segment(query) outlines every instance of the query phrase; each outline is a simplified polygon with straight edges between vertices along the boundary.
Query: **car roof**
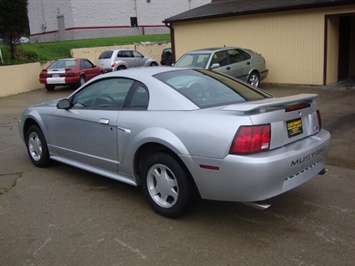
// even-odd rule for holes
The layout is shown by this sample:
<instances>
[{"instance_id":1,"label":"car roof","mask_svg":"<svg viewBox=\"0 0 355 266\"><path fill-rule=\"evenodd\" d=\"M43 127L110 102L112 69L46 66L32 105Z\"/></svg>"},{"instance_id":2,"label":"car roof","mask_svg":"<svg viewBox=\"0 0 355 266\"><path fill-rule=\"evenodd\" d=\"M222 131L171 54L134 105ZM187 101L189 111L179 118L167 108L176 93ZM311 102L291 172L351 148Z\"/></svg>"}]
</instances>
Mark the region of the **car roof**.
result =
<instances>
[{"instance_id":1,"label":"car roof","mask_svg":"<svg viewBox=\"0 0 355 266\"><path fill-rule=\"evenodd\" d=\"M187 54L198 53L209 53L219 51L223 51L233 49L241 49L243 48L233 47L214 47L210 48L207 48L199 49L188 52L187 53Z\"/></svg>"},{"instance_id":2,"label":"car roof","mask_svg":"<svg viewBox=\"0 0 355 266\"><path fill-rule=\"evenodd\" d=\"M105 50L104 52L110 51L114 52L123 51L134 51L136 50L132 49L126 48L128 49L115 49Z\"/></svg>"},{"instance_id":3,"label":"car roof","mask_svg":"<svg viewBox=\"0 0 355 266\"><path fill-rule=\"evenodd\" d=\"M103 74L107 77L112 77L123 76L129 78L136 79L140 80L139 79L143 77L149 77L154 75L157 74L170 71L182 70L184 68L180 68L168 67L161 66L157 67L147 67L131 68L119 71L110 72L105 74ZM102 74L101 77L103 76Z\"/></svg>"},{"instance_id":4,"label":"car roof","mask_svg":"<svg viewBox=\"0 0 355 266\"><path fill-rule=\"evenodd\" d=\"M73 60L73 61L81 58L62 58L64 59L59 59L55 61L67 60L68 61Z\"/></svg>"}]
</instances>

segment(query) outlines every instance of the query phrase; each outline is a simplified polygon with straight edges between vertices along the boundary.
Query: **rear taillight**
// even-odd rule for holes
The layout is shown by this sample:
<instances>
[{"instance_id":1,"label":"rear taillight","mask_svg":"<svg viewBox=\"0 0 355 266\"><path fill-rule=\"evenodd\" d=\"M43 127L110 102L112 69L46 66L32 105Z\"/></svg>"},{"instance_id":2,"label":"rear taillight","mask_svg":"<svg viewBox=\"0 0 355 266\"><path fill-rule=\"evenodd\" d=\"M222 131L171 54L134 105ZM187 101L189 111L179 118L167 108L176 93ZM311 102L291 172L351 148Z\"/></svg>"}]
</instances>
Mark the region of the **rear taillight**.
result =
<instances>
[{"instance_id":1,"label":"rear taillight","mask_svg":"<svg viewBox=\"0 0 355 266\"><path fill-rule=\"evenodd\" d=\"M40 78L48 77L50 75L47 74L47 70L42 70L40 74Z\"/></svg>"},{"instance_id":2,"label":"rear taillight","mask_svg":"<svg viewBox=\"0 0 355 266\"><path fill-rule=\"evenodd\" d=\"M75 73L71 71L67 71L63 74L61 74L61 76L65 76L70 77L75 76Z\"/></svg>"},{"instance_id":3,"label":"rear taillight","mask_svg":"<svg viewBox=\"0 0 355 266\"><path fill-rule=\"evenodd\" d=\"M115 67L116 65L116 63L112 63L111 66L111 67Z\"/></svg>"},{"instance_id":4,"label":"rear taillight","mask_svg":"<svg viewBox=\"0 0 355 266\"><path fill-rule=\"evenodd\" d=\"M271 136L271 128L270 123L266 125L248 126L241 126L236 134L229 153L236 154L243 154L254 153L262 151L269 150L270 146Z\"/></svg>"},{"instance_id":5,"label":"rear taillight","mask_svg":"<svg viewBox=\"0 0 355 266\"><path fill-rule=\"evenodd\" d=\"M322 127L322 125L320 112L318 109L316 113L317 113L318 124L319 126L319 131Z\"/></svg>"}]
</instances>

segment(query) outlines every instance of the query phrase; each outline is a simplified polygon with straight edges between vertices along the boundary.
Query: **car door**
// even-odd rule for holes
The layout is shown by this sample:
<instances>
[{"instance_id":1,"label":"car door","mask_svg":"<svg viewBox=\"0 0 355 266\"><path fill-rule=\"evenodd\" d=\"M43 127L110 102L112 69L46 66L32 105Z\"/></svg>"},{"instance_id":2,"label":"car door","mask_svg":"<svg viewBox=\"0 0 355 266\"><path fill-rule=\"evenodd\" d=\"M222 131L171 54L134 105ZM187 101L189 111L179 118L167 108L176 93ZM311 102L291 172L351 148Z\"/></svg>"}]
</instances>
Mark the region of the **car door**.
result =
<instances>
[{"instance_id":1,"label":"car door","mask_svg":"<svg viewBox=\"0 0 355 266\"><path fill-rule=\"evenodd\" d=\"M230 66L230 62L228 60L228 54L225 52L227 51L216 51L212 56L212 57L210 65L210 69L211 69L218 72L223 73L228 75L233 76L233 72Z\"/></svg>"},{"instance_id":2,"label":"car door","mask_svg":"<svg viewBox=\"0 0 355 266\"><path fill-rule=\"evenodd\" d=\"M80 62L80 69L85 73L86 79L86 80L90 80L92 78L97 75L95 67L89 60L85 59L81 59Z\"/></svg>"},{"instance_id":3,"label":"car door","mask_svg":"<svg viewBox=\"0 0 355 266\"><path fill-rule=\"evenodd\" d=\"M133 55L135 58L136 62L136 66L138 67L145 66L145 63L147 60L142 54L136 51L133 51Z\"/></svg>"},{"instance_id":4,"label":"car door","mask_svg":"<svg viewBox=\"0 0 355 266\"><path fill-rule=\"evenodd\" d=\"M137 59L134 57L133 50L127 50L123 52L125 55L124 60L128 65L129 68L133 68L138 66Z\"/></svg>"},{"instance_id":5,"label":"car door","mask_svg":"<svg viewBox=\"0 0 355 266\"><path fill-rule=\"evenodd\" d=\"M117 121L119 112L122 108L125 99L134 81L122 78L106 78L88 85L71 97L72 108L59 110L55 115L47 119L52 137L49 141L58 155L67 159L72 160L112 172L117 172L119 159L118 152L117 129Z\"/></svg>"},{"instance_id":6,"label":"car door","mask_svg":"<svg viewBox=\"0 0 355 266\"><path fill-rule=\"evenodd\" d=\"M227 51L227 55L229 64L229 75L246 81L251 65L250 64L250 56L241 50L239 49L230 49Z\"/></svg>"}]
</instances>

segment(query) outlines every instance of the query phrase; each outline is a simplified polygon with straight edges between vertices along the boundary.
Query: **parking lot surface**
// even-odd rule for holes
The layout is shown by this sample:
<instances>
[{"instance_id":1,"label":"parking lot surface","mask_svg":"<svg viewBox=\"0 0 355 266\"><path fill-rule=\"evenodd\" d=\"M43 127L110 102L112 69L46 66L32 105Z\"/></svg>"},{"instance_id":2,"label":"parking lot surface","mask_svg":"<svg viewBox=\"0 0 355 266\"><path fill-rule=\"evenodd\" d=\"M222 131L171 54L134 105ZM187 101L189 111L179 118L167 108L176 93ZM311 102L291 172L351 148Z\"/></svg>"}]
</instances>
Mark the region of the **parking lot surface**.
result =
<instances>
[{"instance_id":1,"label":"parking lot surface","mask_svg":"<svg viewBox=\"0 0 355 266\"><path fill-rule=\"evenodd\" d=\"M18 134L17 123L23 109L30 105L67 96L71 91L68 87L50 92L40 90L0 99L0 265L211 265L353 265L355 258L355 124L355 86L339 84L335 86L294 86L262 84L262 88L277 96L282 96L300 93L317 93L324 128L332 133L332 144L327 163L329 171L326 175L316 177L298 188L268 201L273 206L264 212L240 203L201 201L189 213L178 219L170 219L159 216L150 209L140 189L68 166L54 162L49 168L37 168L33 166L27 154L25 146Z\"/></svg>"}]
</instances>

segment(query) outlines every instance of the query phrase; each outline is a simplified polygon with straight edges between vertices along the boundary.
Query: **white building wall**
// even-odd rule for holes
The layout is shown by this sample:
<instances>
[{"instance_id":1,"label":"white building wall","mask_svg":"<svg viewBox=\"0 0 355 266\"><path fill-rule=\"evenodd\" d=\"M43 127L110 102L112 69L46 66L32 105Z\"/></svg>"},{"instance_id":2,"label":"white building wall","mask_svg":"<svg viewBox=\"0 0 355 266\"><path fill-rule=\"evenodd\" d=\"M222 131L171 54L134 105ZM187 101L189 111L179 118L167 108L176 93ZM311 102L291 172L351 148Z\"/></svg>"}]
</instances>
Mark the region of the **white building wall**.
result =
<instances>
[{"instance_id":1,"label":"white building wall","mask_svg":"<svg viewBox=\"0 0 355 266\"><path fill-rule=\"evenodd\" d=\"M211 0L103 0L99 1L95 0L28 0L28 12L31 38L31 42L56 41L60 40L58 30L58 16L64 16L65 32L65 40L94 38L129 35L154 34L169 33L169 29L161 22L167 18L173 16L188 10L211 2ZM137 17L138 23L138 28L131 27L130 17Z\"/></svg>"}]
</instances>

